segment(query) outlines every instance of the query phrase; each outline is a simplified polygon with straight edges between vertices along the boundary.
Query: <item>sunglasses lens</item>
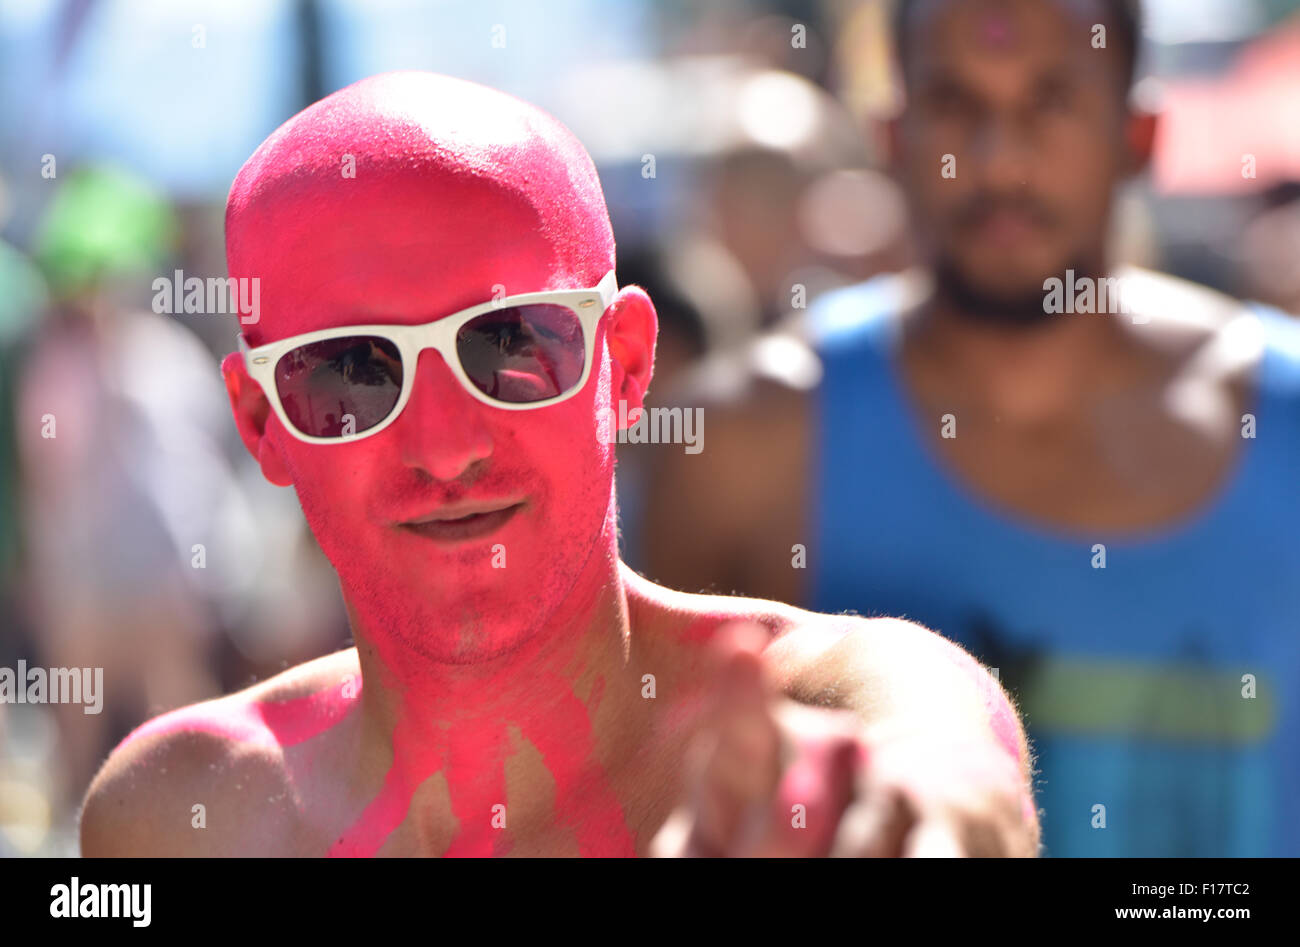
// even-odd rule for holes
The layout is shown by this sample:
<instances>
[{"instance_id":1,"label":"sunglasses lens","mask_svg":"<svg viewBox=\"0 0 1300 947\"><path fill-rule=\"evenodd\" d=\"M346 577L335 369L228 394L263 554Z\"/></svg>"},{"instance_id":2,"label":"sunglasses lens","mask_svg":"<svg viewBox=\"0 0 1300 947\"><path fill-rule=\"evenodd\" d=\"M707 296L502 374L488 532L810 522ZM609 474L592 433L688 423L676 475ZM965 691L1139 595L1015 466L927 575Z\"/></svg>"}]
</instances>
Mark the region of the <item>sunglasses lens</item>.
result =
<instances>
[{"instance_id":1,"label":"sunglasses lens","mask_svg":"<svg viewBox=\"0 0 1300 947\"><path fill-rule=\"evenodd\" d=\"M330 438L362 433L385 420L397 404L402 389L403 369L397 347L387 339L371 336L352 336L332 339L300 346L283 355L276 364L275 383L285 413L295 429L308 436Z\"/></svg>"},{"instance_id":2,"label":"sunglasses lens","mask_svg":"<svg viewBox=\"0 0 1300 947\"><path fill-rule=\"evenodd\" d=\"M583 373L586 349L582 323L574 310L554 303L500 308L467 322L457 333L457 349L462 367L473 384L486 395L504 403L522 404L541 401L567 393L579 383Z\"/></svg>"}]
</instances>

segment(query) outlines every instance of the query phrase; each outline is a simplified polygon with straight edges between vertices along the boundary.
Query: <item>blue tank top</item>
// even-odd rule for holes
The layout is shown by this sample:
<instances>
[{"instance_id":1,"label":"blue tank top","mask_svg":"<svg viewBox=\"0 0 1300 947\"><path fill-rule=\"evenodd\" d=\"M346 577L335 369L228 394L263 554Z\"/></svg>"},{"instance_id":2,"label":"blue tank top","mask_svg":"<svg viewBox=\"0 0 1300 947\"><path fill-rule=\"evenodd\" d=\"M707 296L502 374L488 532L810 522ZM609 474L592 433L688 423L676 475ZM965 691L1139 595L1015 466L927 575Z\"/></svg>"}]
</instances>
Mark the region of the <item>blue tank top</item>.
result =
<instances>
[{"instance_id":1,"label":"blue tank top","mask_svg":"<svg viewBox=\"0 0 1300 947\"><path fill-rule=\"evenodd\" d=\"M1138 536L1068 535L995 510L942 465L905 396L894 355L902 290L898 277L885 277L829 294L812 307L809 318L825 372L817 392L812 507L817 542L809 547L811 606L819 611L907 617L955 640L993 669L1018 702L1036 758L1035 793L1042 817L1045 854L1064 856L1300 856L1300 379L1300 324L1278 313L1260 312L1267 347L1257 375L1256 437L1245 440L1230 479L1213 499L1179 524ZM1105 568L1097 567L1096 543L1105 545Z\"/></svg>"}]
</instances>

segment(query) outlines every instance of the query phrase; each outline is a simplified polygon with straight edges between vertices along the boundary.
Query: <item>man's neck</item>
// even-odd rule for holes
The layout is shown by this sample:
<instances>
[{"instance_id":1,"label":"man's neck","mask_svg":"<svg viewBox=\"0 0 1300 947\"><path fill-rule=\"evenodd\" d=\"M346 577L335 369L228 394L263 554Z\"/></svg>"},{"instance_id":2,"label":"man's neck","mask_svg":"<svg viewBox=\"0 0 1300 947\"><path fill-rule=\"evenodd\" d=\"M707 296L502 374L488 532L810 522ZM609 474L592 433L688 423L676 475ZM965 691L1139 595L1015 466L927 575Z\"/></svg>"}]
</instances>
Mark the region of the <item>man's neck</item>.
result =
<instances>
[{"instance_id":1,"label":"man's neck","mask_svg":"<svg viewBox=\"0 0 1300 947\"><path fill-rule=\"evenodd\" d=\"M372 790L380 784L398 798L435 773L443 778L457 821L488 825L492 803L506 804L505 783L510 782L509 826L516 838L544 828L563 807L589 802L603 811L592 818L618 821L608 781L637 747L637 733L649 726L649 710L628 664L633 642L612 514L569 595L517 648L490 659L468 664L442 663L368 632L399 620L399 608L390 615L361 610L346 593L363 679L359 780ZM474 852L493 845L502 833L476 833L469 831ZM554 795L549 807L538 800Z\"/></svg>"},{"instance_id":2,"label":"man's neck","mask_svg":"<svg viewBox=\"0 0 1300 947\"><path fill-rule=\"evenodd\" d=\"M1132 344L1112 314L1059 315L1042 325L1023 327L996 325L961 313L939 296L924 305L906 325L903 361L911 381L928 402L947 403L956 411L963 409L1000 424L1031 427L1074 416L1100 391L1122 383L1134 369L1131 360L1121 357Z\"/></svg>"}]
</instances>

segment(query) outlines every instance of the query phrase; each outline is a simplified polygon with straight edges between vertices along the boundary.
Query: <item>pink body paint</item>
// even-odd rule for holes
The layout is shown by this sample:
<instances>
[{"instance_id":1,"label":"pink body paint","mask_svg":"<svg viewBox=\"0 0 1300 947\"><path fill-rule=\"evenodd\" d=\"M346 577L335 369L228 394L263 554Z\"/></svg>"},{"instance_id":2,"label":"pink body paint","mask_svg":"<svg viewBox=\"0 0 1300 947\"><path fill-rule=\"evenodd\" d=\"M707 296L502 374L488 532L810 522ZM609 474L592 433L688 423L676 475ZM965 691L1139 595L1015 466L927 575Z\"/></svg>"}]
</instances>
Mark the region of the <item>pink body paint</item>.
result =
<instances>
[{"instance_id":1,"label":"pink body paint","mask_svg":"<svg viewBox=\"0 0 1300 947\"><path fill-rule=\"evenodd\" d=\"M420 773L432 774L442 768L444 757L438 749L412 739L409 727L400 724L393 737L394 761L387 774L382 789L357 819L330 848L328 855L332 857L372 857L406 817L414 792L421 780Z\"/></svg>"},{"instance_id":2,"label":"pink body paint","mask_svg":"<svg viewBox=\"0 0 1300 947\"><path fill-rule=\"evenodd\" d=\"M559 820L574 830L581 855L599 857L630 857L635 855L634 839L626 824L621 806L607 785L597 762L586 709L576 696L571 695L558 707L556 716L534 729L530 735L552 773L574 773L576 778L557 781L556 812ZM599 700L599 684L595 700Z\"/></svg>"},{"instance_id":3,"label":"pink body paint","mask_svg":"<svg viewBox=\"0 0 1300 947\"><path fill-rule=\"evenodd\" d=\"M400 726L394 740L394 761L382 791L328 853L338 857L373 857L406 816L416 787L427 777L441 771L447 772L452 811L460 829L444 854L448 857L502 856L510 850L509 835L491 826L492 806L508 803L505 781L508 723L496 720L453 723L446 731L444 746L428 735L417 736L409 726ZM535 745L556 781L555 821L572 829L582 856L634 857L636 844L625 822L621 805L605 783L604 774L595 759L590 720L600 696L599 682L593 694L591 710L572 693L548 718L519 722L522 734ZM560 691L566 684L558 679L546 683Z\"/></svg>"},{"instance_id":4,"label":"pink body paint","mask_svg":"<svg viewBox=\"0 0 1300 947\"><path fill-rule=\"evenodd\" d=\"M538 749L555 784L554 823L572 828L582 854L633 854L634 838L597 758L593 722L599 689L585 703L573 693L575 675L590 654L580 653L576 630L592 625L592 606L617 572L612 445L598 427L614 403L604 319L596 339L596 363L586 387L570 400L533 412L487 407L464 391L435 352L421 355L410 402L388 429L347 445L308 445L289 436L273 413L262 429L240 428L246 443L273 481L293 485L312 531L340 578L358 642L378 665L361 669L397 701L392 763L377 794L330 848L331 856L374 856L406 819L418 788L436 772L444 775L456 828L447 856L504 855L511 839L505 770L513 727ZM614 266L614 242L598 177L584 149L566 129L534 107L484 87L427 73L398 73L369 78L318 102L275 131L240 170L229 195L226 217L228 273L260 280L260 322L242 327L253 345L325 327L366 323L420 324L506 294L592 287ZM444 545L399 525L451 503L521 502L520 512L487 539ZM233 397L253 384L233 355L223 366ZM491 828L492 806L507 804L507 830ZM497 546L508 557L505 569L492 567ZM547 660L518 658L534 646Z\"/></svg>"},{"instance_id":5,"label":"pink body paint","mask_svg":"<svg viewBox=\"0 0 1300 947\"><path fill-rule=\"evenodd\" d=\"M332 727L355 705L360 693L359 681L354 697L343 697L340 688L330 688L302 697L273 702L236 702L220 700L183 708L164 714L139 726L122 740L121 747L158 733L200 732L214 734L237 742L276 747L289 747L305 741Z\"/></svg>"}]
</instances>

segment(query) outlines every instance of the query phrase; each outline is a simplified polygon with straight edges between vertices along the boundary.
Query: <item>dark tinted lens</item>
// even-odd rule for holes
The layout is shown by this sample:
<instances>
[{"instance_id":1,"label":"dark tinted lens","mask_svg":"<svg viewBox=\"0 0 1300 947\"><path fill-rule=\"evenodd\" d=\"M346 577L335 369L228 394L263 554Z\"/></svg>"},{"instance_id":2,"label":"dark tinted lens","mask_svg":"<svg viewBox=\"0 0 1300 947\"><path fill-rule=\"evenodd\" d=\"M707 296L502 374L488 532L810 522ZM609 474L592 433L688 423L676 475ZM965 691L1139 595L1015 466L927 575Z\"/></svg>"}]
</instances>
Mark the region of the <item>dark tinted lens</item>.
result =
<instances>
[{"instance_id":1,"label":"dark tinted lens","mask_svg":"<svg viewBox=\"0 0 1300 947\"><path fill-rule=\"evenodd\" d=\"M553 303L502 308L472 319L458 331L457 348L462 366L474 385L491 397L507 403L530 403L562 395L575 387L581 378L585 359L585 345L582 324L573 310Z\"/></svg>"},{"instance_id":2,"label":"dark tinted lens","mask_svg":"<svg viewBox=\"0 0 1300 947\"><path fill-rule=\"evenodd\" d=\"M301 346L283 355L276 364L275 380L279 397L289 421L303 434L319 437L339 437L349 433L360 433L382 422L393 410L401 394L403 372L399 352L393 343L383 338L367 336L353 336L326 340Z\"/></svg>"}]
</instances>

